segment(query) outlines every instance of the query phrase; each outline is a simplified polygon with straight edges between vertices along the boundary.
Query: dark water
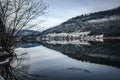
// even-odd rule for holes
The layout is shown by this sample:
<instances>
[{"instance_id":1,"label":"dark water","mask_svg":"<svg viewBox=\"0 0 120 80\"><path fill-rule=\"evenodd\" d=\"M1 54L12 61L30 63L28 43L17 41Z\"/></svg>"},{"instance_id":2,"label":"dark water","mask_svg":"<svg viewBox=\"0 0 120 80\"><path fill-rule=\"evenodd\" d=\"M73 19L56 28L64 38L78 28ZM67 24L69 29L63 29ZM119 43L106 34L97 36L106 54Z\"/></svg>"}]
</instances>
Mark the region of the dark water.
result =
<instances>
[{"instance_id":1,"label":"dark water","mask_svg":"<svg viewBox=\"0 0 120 80\"><path fill-rule=\"evenodd\" d=\"M8 63L11 65L5 64L1 66L2 70L5 65L7 67L4 69L9 69L12 74L9 74L13 77L14 77L19 80L120 80L120 41L118 40L108 40L110 41L98 42L83 42L79 44L62 42L40 42L24 43L20 43L21 45L16 50L17 56L18 54L18 59ZM4 77L4 74L2 74L0 75Z\"/></svg>"}]
</instances>

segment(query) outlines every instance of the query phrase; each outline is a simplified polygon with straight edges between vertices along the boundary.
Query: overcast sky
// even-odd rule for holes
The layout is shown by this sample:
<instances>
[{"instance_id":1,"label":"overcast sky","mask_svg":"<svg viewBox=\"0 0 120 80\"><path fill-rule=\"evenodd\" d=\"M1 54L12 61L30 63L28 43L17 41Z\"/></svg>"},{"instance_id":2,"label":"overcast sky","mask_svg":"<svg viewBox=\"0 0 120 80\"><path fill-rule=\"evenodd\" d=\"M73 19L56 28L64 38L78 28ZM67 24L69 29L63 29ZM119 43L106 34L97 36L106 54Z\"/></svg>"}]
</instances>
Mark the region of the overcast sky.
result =
<instances>
[{"instance_id":1,"label":"overcast sky","mask_svg":"<svg viewBox=\"0 0 120 80\"><path fill-rule=\"evenodd\" d=\"M48 13L41 17L44 21L45 22L39 25L40 27L40 29L41 31L55 26L58 25L63 22L71 18L82 14L94 12L106 10L114 8L120 6L120 0L43 0L47 3L46 4L50 5L49 6L48 10L47 8Z\"/></svg>"}]
</instances>

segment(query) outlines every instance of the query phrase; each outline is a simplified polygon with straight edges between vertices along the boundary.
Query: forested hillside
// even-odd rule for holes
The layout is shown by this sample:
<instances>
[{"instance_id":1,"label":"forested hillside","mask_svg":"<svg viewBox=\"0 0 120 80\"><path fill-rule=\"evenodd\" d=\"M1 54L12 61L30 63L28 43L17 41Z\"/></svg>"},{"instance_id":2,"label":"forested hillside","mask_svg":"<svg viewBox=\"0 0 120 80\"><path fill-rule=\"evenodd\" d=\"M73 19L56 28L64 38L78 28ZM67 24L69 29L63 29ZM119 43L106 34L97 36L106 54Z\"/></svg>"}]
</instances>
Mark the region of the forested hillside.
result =
<instances>
[{"instance_id":1,"label":"forested hillside","mask_svg":"<svg viewBox=\"0 0 120 80\"><path fill-rule=\"evenodd\" d=\"M79 31L79 32L84 31L91 31L91 33L89 33L93 35L98 34L104 34L104 36L120 36L120 7L116 8L109 10L97 12L88 14L81 15L70 19L67 21L57 26L47 30L43 32L43 34L56 33L60 33L64 32L67 33Z\"/></svg>"}]
</instances>

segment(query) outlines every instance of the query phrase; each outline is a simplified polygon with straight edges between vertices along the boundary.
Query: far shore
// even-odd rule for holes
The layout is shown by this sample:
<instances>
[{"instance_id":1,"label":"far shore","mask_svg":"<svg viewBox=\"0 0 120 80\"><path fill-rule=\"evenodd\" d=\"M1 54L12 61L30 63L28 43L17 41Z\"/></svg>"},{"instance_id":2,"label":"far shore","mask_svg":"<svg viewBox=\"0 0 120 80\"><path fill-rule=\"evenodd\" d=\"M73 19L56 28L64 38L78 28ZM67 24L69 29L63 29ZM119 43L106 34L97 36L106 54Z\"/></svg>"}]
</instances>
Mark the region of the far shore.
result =
<instances>
[{"instance_id":1,"label":"far shore","mask_svg":"<svg viewBox=\"0 0 120 80\"><path fill-rule=\"evenodd\" d=\"M103 39L120 39L120 37L103 37Z\"/></svg>"}]
</instances>

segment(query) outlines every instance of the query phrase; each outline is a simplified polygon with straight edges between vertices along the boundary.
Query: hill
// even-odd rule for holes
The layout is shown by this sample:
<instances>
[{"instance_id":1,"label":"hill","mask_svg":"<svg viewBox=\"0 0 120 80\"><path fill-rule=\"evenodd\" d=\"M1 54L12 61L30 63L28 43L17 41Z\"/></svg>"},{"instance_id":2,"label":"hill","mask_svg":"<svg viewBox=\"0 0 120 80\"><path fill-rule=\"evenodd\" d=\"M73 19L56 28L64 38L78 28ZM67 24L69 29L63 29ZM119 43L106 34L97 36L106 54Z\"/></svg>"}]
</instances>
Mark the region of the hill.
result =
<instances>
[{"instance_id":1,"label":"hill","mask_svg":"<svg viewBox=\"0 0 120 80\"><path fill-rule=\"evenodd\" d=\"M26 29L22 30L18 36L25 36L23 37L27 36L31 37L29 36L34 37L35 37L42 34L41 33L40 31L31 30Z\"/></svg>"},{"instance_id":2,"label":"hill","mask_svg":"<svg viewBox=\"0 0 120 80\"><path fill-rule=\"evenodd\" d=\"M91 31L90 35L95 35L104 34L104 36L120 36L120 7L119 7L109 10L97 12L88 14L86 14L74 17L59 25L49 29L45 31L43 31L43 34L56 33L63 33L61 32L66 33L76 32L80 31L78 32L87 31Z\"/></svg>"}]
</instances>

